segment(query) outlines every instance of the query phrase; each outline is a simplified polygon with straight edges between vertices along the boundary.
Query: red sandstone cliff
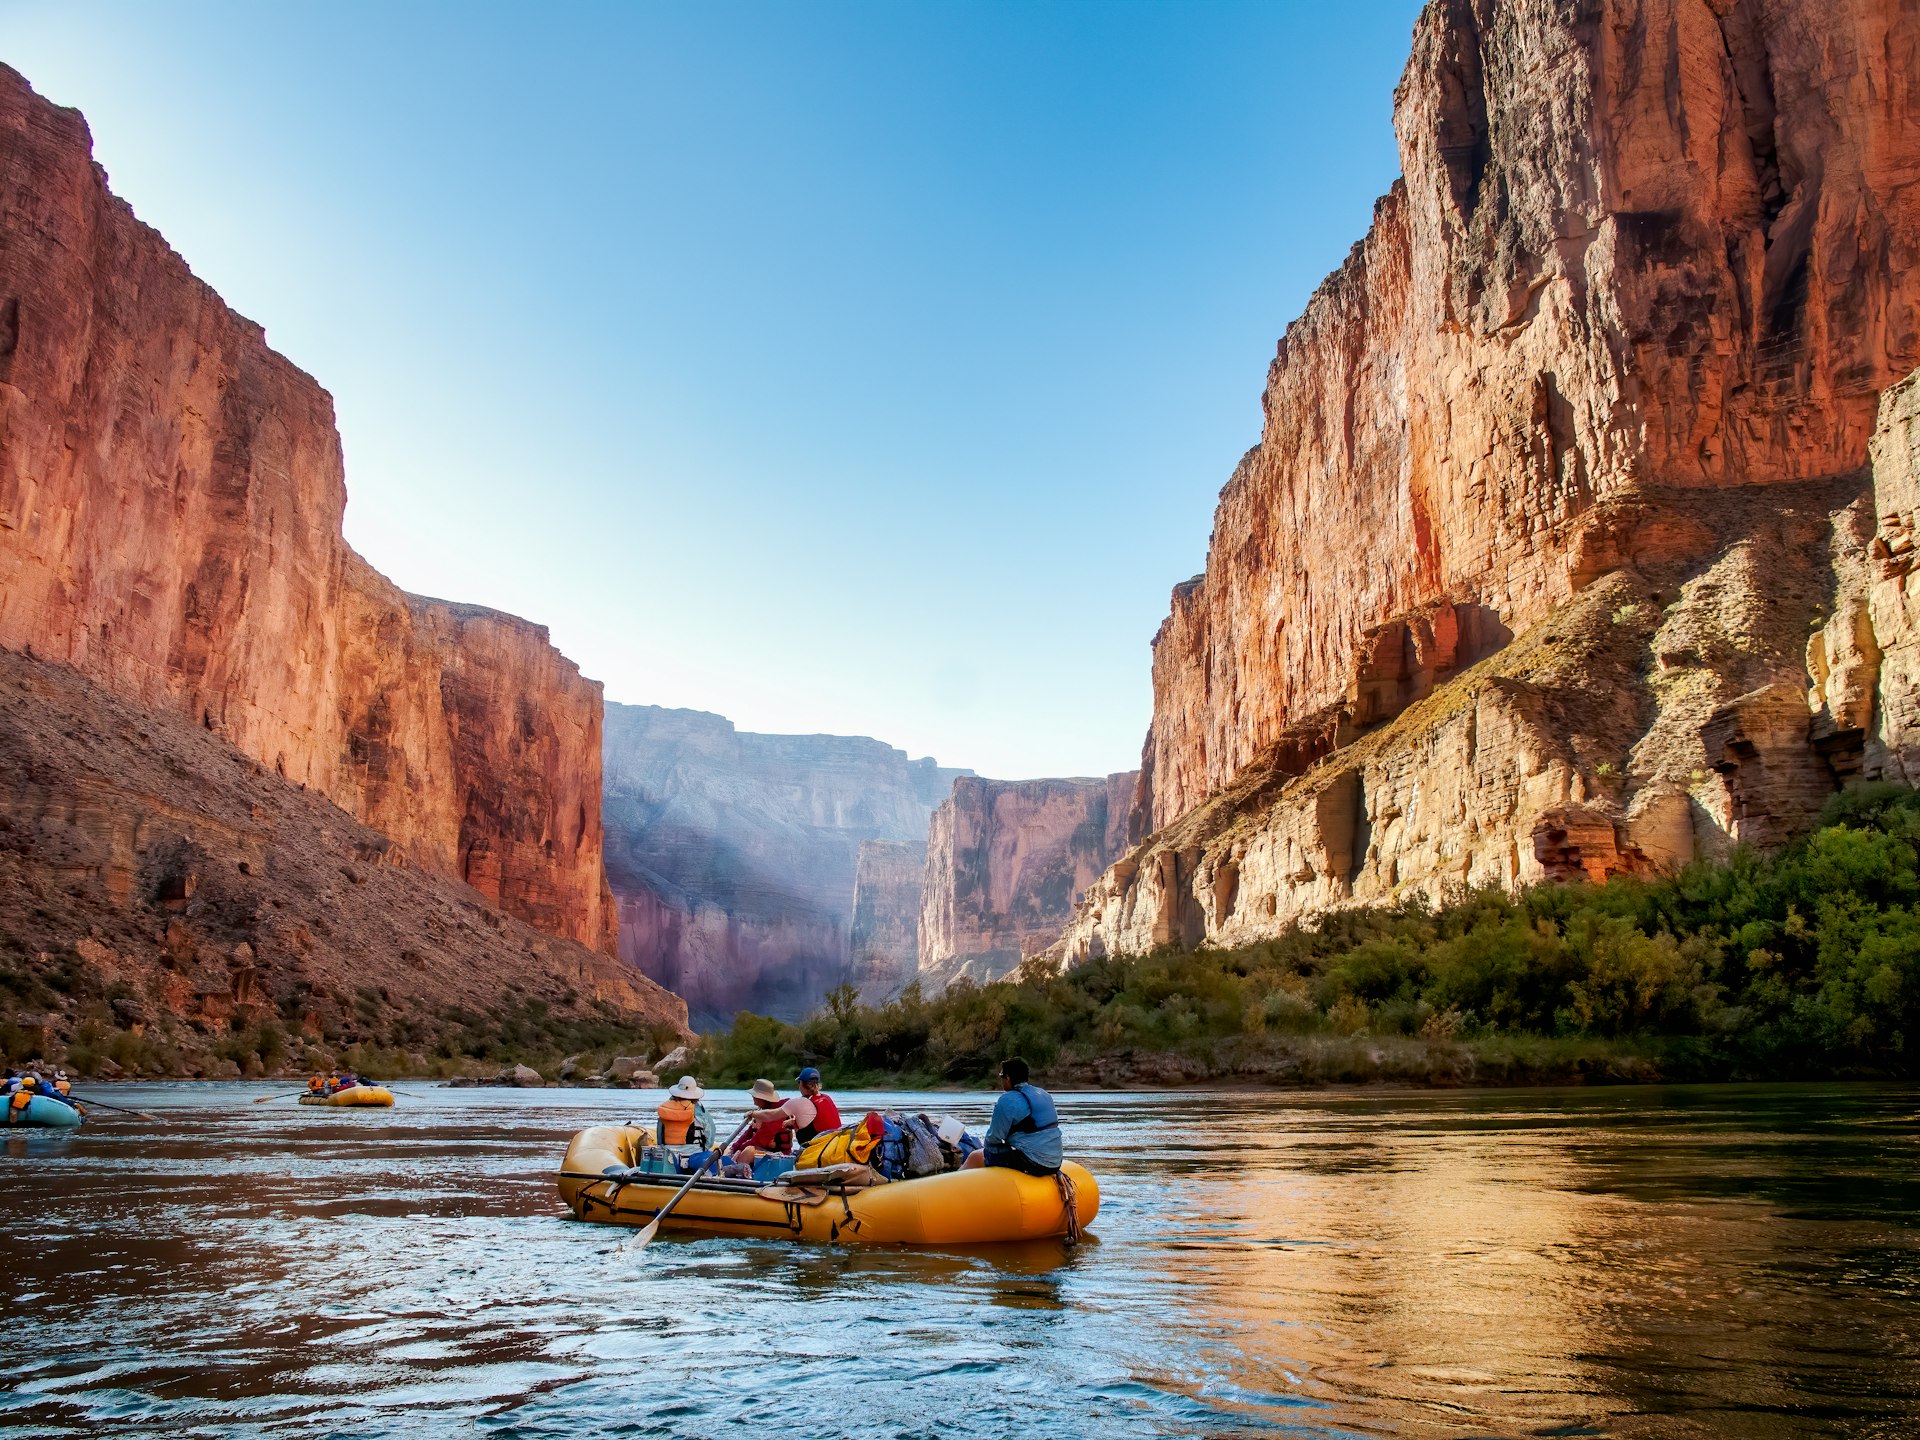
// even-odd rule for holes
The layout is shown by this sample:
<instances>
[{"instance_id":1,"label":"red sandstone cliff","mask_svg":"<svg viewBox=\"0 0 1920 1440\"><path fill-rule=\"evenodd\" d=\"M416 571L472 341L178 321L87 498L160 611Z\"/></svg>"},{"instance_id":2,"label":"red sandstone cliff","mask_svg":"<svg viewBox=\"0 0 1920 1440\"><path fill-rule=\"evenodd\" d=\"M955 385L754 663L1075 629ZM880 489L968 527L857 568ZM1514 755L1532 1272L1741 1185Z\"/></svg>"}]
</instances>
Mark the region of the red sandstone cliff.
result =
<instances>
[{"instance_id":1,"label":"red sandstone cliff","mask_svg":"<svg viewBox=\"0 0 1920 1440\"><path fill-rule=\"evenodd\" d=\"M1501 0L1433 0L1421 18L1394 110L1405 177L1378 206L1373 230L1288 330L1267 380L1264 434L1223 490L1204 576L1179 588L1154 647L1155 710L1148 756L1153 824L1167 825L1263 758L1296 771L1495 649L1606 571L1642 557L1705 554L1711 537L1668 519L1658 500L1664 489L1735 489L1842 474L1863 465L1879 393L1920 362L1919 22L1902 0L1598 0L1570 7Z\"/></svg>"},{"instance_id":2,"label":"red sandstone cliff","mask_svg":"<svg viewBox=\"0 0 1920 1440\"><path fill-rule=\"evenodd\" d=\"M1101 779L1053 779L1013 782L964 777L955 781L949 798L934 812L928 834L916 978L931 993L962 977L978 981L998 978L1055 942L1082 893L1126 847L1128 814L1139 775L1127 771Z\"/></svg>"},{"instance_id":3,"label":"red sandstone cliff","mask_svg":"<svg viewBox=\"0 0 1920 1440\"><path fill-rule=\"evenodd\" d=\"M1912 543L1899 497L1898 395L1889 395L1877 479L1865 472L1882 396L1920 362L1920 15L1907 0L1596 0L1575 5L1433 0L1420 19L1394 111L1405 177L1377 207L1373 229L1288 331L1267 379L1264 433L1222 492L1204 576L1179 587L1154 646L1155 707L1140 808L1158 832L1095 884L1057 953L1071 957L1164 944L1249 940L1327 908L1479 884L1645 869L1793 833L1837 784L1857 775L1915 773L1901 729L1915 683L1886 661L1905 643L1904 558Z\"/></svg>"},{"instance_id":4,"label":"red sandstone cliff","mask_svg":"<svg viewBox=\"0 0 1920 1440\"><path fill-rule=\"evenodd\" d=\"M544 628L494 612L408 596L367 566L342 540L345 480L328 394L266 344L262 329L232 312L106 185L81 116L39 99L17 73L0 65L0 646L64 662L123 697L191 718L291 781L312 788L396 841L420 864L467 881L490 901L547 932L611 951L614 919L602 865L600 819L600 688L549 646Z\"/></svg>"}]
</instances>

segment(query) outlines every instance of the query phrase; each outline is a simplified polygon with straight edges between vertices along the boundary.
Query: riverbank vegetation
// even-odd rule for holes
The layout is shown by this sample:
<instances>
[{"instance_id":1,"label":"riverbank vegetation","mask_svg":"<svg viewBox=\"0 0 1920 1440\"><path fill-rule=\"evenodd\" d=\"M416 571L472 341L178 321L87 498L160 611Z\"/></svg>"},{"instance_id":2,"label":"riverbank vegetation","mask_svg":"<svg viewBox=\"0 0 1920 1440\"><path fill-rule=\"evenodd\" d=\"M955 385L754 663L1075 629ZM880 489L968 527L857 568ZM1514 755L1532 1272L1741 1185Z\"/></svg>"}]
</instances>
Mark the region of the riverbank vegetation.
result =
<instances>
[{"instance_id":1,"label":"riverbank vegetation","mask_svg":"<svg viewBox=\"0 0 1920 1440\"><path fill-rule=\"evenodd\" d=\"M988 985L960 984L931 999L912 988L886 1004L864 1004L846 987L799 1025L746 1014L696 1047L692 1065L707 1082L740 1083L820 1064L839 1086L983 1082L1004 1054L1022 1053L1055 1083L1310 1082L1547 1083L1556 1081L1910 1076L1920 1041L1920 795L1906 788L1871 785L1836 796L1809 837L1774 855L1743 851L1655 881L1617 879L1601 885L1541 884L1516 896L1492 889L1335 915L1249 947L1102 959L1059 974L1034 971Z\"/></svg>"}]
</instances>

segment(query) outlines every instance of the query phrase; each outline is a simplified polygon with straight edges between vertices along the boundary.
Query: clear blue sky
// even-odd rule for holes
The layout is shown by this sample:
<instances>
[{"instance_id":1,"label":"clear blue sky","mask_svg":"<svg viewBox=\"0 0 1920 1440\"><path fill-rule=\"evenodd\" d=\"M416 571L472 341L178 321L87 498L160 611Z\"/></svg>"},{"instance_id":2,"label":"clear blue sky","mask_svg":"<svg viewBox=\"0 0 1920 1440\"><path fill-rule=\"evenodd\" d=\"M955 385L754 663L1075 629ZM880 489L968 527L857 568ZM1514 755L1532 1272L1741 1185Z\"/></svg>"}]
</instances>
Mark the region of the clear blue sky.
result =
<instances>
[{"instance_id":1,"label":"clear blue sky","mask_svg":"<svg viewBox=\"0 0 1920 1440\"><path fill-rule=\"evenodd\" d=\"M1257 432L1264 372L1285 324L1367 228L1372 203L1398 173L1389 112L1418 5L1411 0L1341 3L417 4L0 0L0 55L52 99L84 110L114 187L217 289L335 395L347 457L349 539L404 587L537 618L614 700L714 709L747 729L865 734L995 776L1086 774L1133 767L1150 713L1149 646L1173 585L1201 568L1217 491Z\"/></svg>"}]
</instances>

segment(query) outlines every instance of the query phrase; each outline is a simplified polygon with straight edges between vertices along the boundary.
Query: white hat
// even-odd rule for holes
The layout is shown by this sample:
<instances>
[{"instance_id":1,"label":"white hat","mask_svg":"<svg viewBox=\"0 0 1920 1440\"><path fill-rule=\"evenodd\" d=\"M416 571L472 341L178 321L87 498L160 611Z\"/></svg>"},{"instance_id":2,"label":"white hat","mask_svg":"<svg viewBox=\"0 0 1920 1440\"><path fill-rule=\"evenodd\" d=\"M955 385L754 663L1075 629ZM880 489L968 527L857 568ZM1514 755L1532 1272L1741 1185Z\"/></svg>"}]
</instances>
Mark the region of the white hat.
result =
<instances>
[{"instance_id":1,"label":"white hat","mask_svg":"<svg viewBox=\"0 0 1920 1440\"><path fill-rule=\"evenodd\" d=\"M704 1091L695 1077L691 1075L683 1075L676 1083L670 1092L673 1096L695 1100L704 1098Z\"/></svg>"},{"instance_id":2,"label":"white hat","mask_svg":"<svg viewBox=\"0 0 1920 1440\"><path fill-rule=\"evenodd\" d=\"M964 1125L954 1117L948 1116L941 1120L938 1127L938 1135L940 1140L950 1145L958 1145L965 1133Z\"/></svg>"}]
</instances>

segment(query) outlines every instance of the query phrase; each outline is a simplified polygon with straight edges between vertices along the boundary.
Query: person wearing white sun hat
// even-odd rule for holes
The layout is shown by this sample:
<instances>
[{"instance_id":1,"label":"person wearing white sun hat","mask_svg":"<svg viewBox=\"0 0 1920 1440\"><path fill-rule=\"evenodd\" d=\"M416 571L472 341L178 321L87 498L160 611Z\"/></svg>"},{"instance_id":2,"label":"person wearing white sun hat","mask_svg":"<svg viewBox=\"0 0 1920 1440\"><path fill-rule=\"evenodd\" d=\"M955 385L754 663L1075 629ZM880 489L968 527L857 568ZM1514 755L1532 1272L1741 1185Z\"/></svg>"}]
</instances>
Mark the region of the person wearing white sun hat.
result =
<instances>
[{"instance_id":1,"label":"person wearing white sun hat","mask_svg":"<svg viewBox=\"0 0 1920 1440\"><path fill-rule=\"evenodd\" d=\"M713 1143L713 1128L703 1102L705 1092L693 1075L685 1075L678 1081L658 1108L656 1134L659 1143L666 1145L691 1144L706 1147Z\"/></svg>"}]
</instances>

